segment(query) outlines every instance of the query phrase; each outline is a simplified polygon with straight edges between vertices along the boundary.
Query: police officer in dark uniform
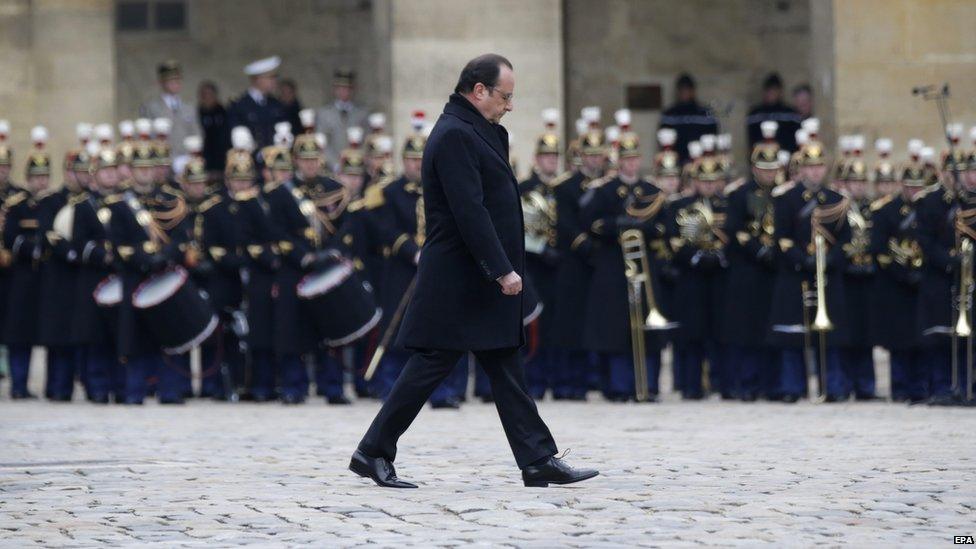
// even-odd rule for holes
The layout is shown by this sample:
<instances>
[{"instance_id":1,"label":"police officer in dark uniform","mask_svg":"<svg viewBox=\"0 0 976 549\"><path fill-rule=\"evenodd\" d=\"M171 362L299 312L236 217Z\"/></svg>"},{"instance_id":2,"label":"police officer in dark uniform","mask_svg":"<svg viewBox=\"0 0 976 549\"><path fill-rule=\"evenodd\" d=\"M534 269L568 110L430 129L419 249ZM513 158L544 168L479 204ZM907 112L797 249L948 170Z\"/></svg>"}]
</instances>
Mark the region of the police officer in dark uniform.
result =
<instances>
[{"instance_id":1,"label":"police officer in dark uniform","mask_svg":"<svg viewBox=\"0 0 976 549\"><path fill-rule=\"evenodd\" d=\"M558 373L557 355L553 343L552 331L555 318L556 286L556 272L559 256L556 233L556 203L554 183L557 175L560 152L560 141L555 129L559 116L559 110L547 109L542 113L547 130L536 139L535 162L530 177L519 184L526 220L526 268L527 276L541 301L543 308L540 317L527 326L528 342L524 366L529 394L535 399L541 399L557 377Z\"/></svg>"},{"instance_id":2,"label":"police officer in dark uniform","mask_svg":"<svg viewBox=\"0 0 976 549\"><path fill-rule=\"evenodd\" d=\"M228 107L228 127L233 128L243 126L248 127L258 150L273 144L274 130L275 123L287 121L287 116L282 105L273 95L277 85L277 70L281 62L278 55L249 63L244 69L244 73L249 77L250 83L249 88Z\"/></svg>"},{"instance_id":3,"label":"police officer in dark uniform","mask_svg":"<svg viewBox=\"0 0 976 549\"><path fill-rule=\"evenodd\" d=\"M804 310L807 299L803 288L815 293L815 275L816 269L814 233L822 234L824 239L826 294L823 298L834 328L827 332L826 352L822 358L825 364L827 382L824 390L827 400L840 400L847 383L845 372L842 366L839 347L846 343L845 293L843 283L844 247L850 240L850 228L847 221L847 200L840 194L823 186L827 168L822 143L812 140L800 149L799 166L800 181L785 183L773 189L775 238L779 246L778 268L773 290L773 298L770 316L770 343L781 349L780 391L784 402L796 402L806 391L806 365L804 357L804 333L809 334L812 346L817 348L818 333L814 331L812 322L817 306ZM820 356L813 358L819 364Z\"/></svg>"},{"instance_id":4,"label":"police officer in dark uniform","mask_svg":"<svg viewBox=\"0 0 976 549\"><path fill-rule=\"evenodd\" d=\"M641 154L637 135L629 132L621 135L619 147L619 173L613 177L606 177L591 183L580 201L580 221L595 242L592 259L593 271L586 303L583 337L585 347L596 352L603 377L603 393L611 401L627 401L635 396L634 357L632 353L630 317L624 259L619 239L622 232L629 229L639 229L647 242L664 239L665 229L667 196L651 182L640 176ZM646 337L646 365L649 392L653 400L657 396L660 365L660 343L657 337Z\"/></svg>"},{"instance_id":5,"label":"police officer in dark uniform","mask_svg":"<svg viewBox=\"0 0 976 549\"><path fill-rule=\"evenodd\" d=\"M660 123L660 128L671 128L675 130L676 139L674 145L674 150L678 153L680 164L689 162L688 143L698 140L702 135L711 134L717 134L719 130L718 121L709 109L698 103L696 96L696 86L693 78L688 73L682 73L677 79L675 85L676 102L662 113Z\"/></svg>"},{"instance_id":6,"label":"police officer in dark uniform","mask_svg":"<svg viewBox=\"0 0 976 549\"><path fill-rule=\"evenodd\" d=\"M793 152L798 148L795 138L795 132L800 129L801 117L795 110L783 101L783 83L779 74L774 72L767 75L762 86L762 102L751 109L748 114L746 121L750 147L754 147L758 143L763 140L761 129L761 122L769 120L778 122L776 139L781 149Z\"/></svg>"},{"instance_id":7,"label":"police officer in dark uniform","mask_svg":"<svg viewBox=\"0 0 976 549\"><path fill-rule=\"evenodd\" d=\"M925 186L922 168L916 163L910 162L904 166L898 179L895 169L888 160L881 160L874 170L876 184L887 182L901 187L898 192L884 196L872 203L871 252L878 268L871 294L869 326L871 330L871 341L889 351L891 397L893 401L924 400L927 393L928 380L919 358L919 338L917 319L918 291L925 259L916 237L918 220L915 199Z\"/></svg>"},{"instance_id":8,"label":"police officer in dark uniform","mask_svg":"<svg viewBox=\"0 0 976 549\"><path fill-rule=\"evenodd\" d=\"M560 258L556 275L554 318L552 329L553 344L557 349L557 378L553 381L555 399L585 400L588 388L588 375L592 367L588 355L589 349L584 345L583 335L595 244L580 217L580 201L590 182L602 177L606 161L607 148L601 130L594 129L581 136L580 146L581 164L578 170L565 173L552 182L556 199L556 240Z\"/></svg>"},{"instance_id":9,"label":"police officer in dark uniform","mask_svg":"<svg viewBox=\"0 0 976 549\"><path fill-rule=\"evenodd\" d=\"M723 390L723 353L719 342L720 326L725 300L728 262L725 249L729 239L724 227L727 202L719 193L725 177L719 159L712 155L698 160L692 179L696 194L674 201L669 207L667 232L669 245L674 253L673 263L680 272L675 282L674 306L670 317L677 325L673 335L676 370L682 377L679 384L683 398L693 400L704 399L703 376L704 364L717 371L714 376Z\"/></svg>"},{"instance_id":10,"label":"police officer in dark uniform","mask_svg":"<svg viewBox=\"0 0 976 549\"><path fill-rule=\"evenodd\" d=\"M853 155L846 165L842 179L846 182L842 191L849 199L848 222L851 228L851 241L844 246L845 260L844 271L845 303L849 332L847 344L842 349L842 363L847 370L848 386L841 398L847 398L853 390L855 400L874 400L875 396L875 381L873 355L873 342L870 335L870 297L876 270L875 263L870 251L873 212L868 194L868 168L860 154L863 144L863 136L852 136Z\"/></svg>"},{"instance_id":11,"label":"police officer in dark uniform","mask_svg":"<svg viewBox=\"0 0 976 549\"><path fill-rule=\"evenodd\" d=\"M777 122L767 120L763 126L764 140L755 146L751 155L752 177L729 185L726 189L728 200L725 231L729 237L728 252L729 267L726 305L721 333L727 349L727 368L730 372L723 396L740 398L744 401L753 401L760 396L775 397L779 391L778 383L779 356L767 346L768 320L776 271L776 244L774 234L774 211L771 193L781 169L777 156L780 149L775 139Z\"/></svg>"},{"instance_id":12,"label":"police officer in dark uniform","mask_svg":"<svg viewBox=\"0 0 976 549\"><path fill-rule=\"evenodd\" d=\"M44 236L40 229L41 204L49 186L51 164L49 155L44 149L48 135L46 128L38 126L31 130L31 138L35 145L29 156L25 167L26 179L26 188L11 195L4 203L5 216L3 233L4 245L11 255L10 271L6 286L7 298L3 330L3 342L8 346L10 365L11 399L29 399L36 398L27 387L32 346L36 344L39 318L37 303L40 287L38 278L44 243Z\"/></svg>"}]
</instances>

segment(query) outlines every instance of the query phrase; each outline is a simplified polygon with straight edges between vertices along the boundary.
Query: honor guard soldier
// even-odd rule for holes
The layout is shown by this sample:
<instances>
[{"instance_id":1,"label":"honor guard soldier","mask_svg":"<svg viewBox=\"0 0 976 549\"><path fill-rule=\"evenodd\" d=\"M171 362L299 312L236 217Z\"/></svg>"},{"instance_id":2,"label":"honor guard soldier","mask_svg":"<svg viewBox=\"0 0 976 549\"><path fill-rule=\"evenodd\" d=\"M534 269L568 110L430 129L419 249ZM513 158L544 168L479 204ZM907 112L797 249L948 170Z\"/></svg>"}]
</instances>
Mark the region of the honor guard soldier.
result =
<instances>
[{"instance_id":1,"label":"honor guard soldier","mask_svg":"<svg viewBox=\"0 0 976 549\"><path fill-rule=\"evenodd\" d=\"M730 384L724 387L723 398L736 397L744 401L755 401L760 395L770 398L779 394L779 357L767 344L768 321L777 266L776 260L777 252L774 230L774 208L771 193L782 168L778 159L779 145L775 138L777 121L764 121L762 131L765 139L754 147L751 156L751 177L726 188L728 203L726 214L725 231L729 238L727 249L729 267L726 305L721 333L726 346Z\"/></svg>"},{"instance_id":2,"label":"honor guard soldier","mask_svg":"<svg viewBox=\"0 0 976 549\"><path fill-rule=\"evenodd\" d=\"M840 194L825 187L824 182L828 170L822 144L812 139L799 151L799 181L786 183L773 189L775 238L779 248L778 269L772 296L770 343L781 349L780 391L784 402L795 402L806 392L807 370L814 365L805 363L805 357L813 358L820 373L821 391L827 400L840 400L847 382L838 349L846 343L846 322L843 305L845 297L842 274L844 246L850 239L850 228L847 221L847 200Z\"/></svg>"},{"instance_id":3,"label":"honor guard soldier","mask_svg":"<svg viewBox=\"0 0 976 549\"><path fill-rule=\"evenodd\" d=\"M870 314L871 341L889 351L891 399L896 402L923 401L928 393L928 371L923 368L919 351L918 312L918 297L925 259L916 237L918 222L915 199L924 188L925 183L920 164L909 162L900 170L900 181L896 178L893 185L901 190L887 194L872 203L871 252L875 259L878 270L871 293ZM882 157L875 168L874 173L876 185L898 172L886 157Z\"/></svg>"},{"instance_id":4,"label":"honor guard soldier","mask_svg":"<svg viewBox=\"0 0 976 549\"><path fill-rule=\"evenodd\" d=\"M0 368L8 369L9 362L8 357L8 351L2 339L3 324L6 313L7 289L9 285L9 275L12 258L9 249L6 248L2 235L3 228L7 211L5 204L8 198L18 191L17 187L13 184L10 178L10 173L12 169L12 162L13 152L7 141L10 129L9 122L5 120L0 120L0 362Z\"/></svg>"},{"instance_id":5,"label":"honor guard soldier","mask_svg":"<svg viewBox=\"0 0 976 549\"><path fill-rule=\"evenodd\" d=\"M135 123L131 120L122 120L118 125L120 140L115 149L118 165L117 169L120 181L125 181L131 178L131 170L130 166L134 148L135 140Z\"/></svg>"},{"instance_id":6,"label":"honor guard soldier","mask_svg":"<svg viewBox=\"0 0 976 549\"><path fill-rule=\"evenodd\" d=\"M273 311L275 274L280 265L278 254L278 235L271 222L268 202L255 182L257 174L250 150L243 148L234 148L227 152L224 178L230 203L227 209L235 218L239 243L245 254L241 272L242 292L242 307L247 323L246 346L250 369L248 397L258 403L276 399ZM291 152L279 148L270 155L264 155L265 165L270 167L274 178L266 184L276 189L292 178Z\"/></svg>"},{"instance_id":7,"label":"honor guard soldier","mask_svg":"<svg viewBox=\"0 0 976 549\"><path fill-rule=\"evenodd\" d=\"M961 337L957 330L960 315L964 313L971 319L971 288L962 284L972 274L964 267L968 253L962 245L976 241L976 186L971 186L967 177L957 182L958 162L966 158L960 154L945 156L943 173L946 177L940 179L932 164L933 153L929 147L922 147L919 155L922 177L930 187L919 193L915 206L918 218L917 229L917 240L922 249L924 258L917 308L921 333L921 361L928 374L930 403L941 405L953 404L962 388L958 381L965 378L965 352L958 340L970 345L966 337ZM930 183L934 179L941 182L934 185Z\"/></svg>"},{"instance_id":8,"label":"honor guard soldier","mask_svg":"<svg viewBox=\"0 0 976 549\"><path fill-rule=\"evenodd\" d=\"M519 184L525 220L526 274L544 307L538 319L528 325L528 350L524 362L528 392L536 400L543 398L552 381L558 376L558 368L556 350L553 346L553 328L556 298L556 273L559 257L557 249L555 181L558 174L560 150L560 141L556 131L559 115L558 109L545 109L542 114L546 130L536 139L534 164L530 177Z\"/></svg>"},{"instance_id":9,"label":"honor guard soldier","mask_svg":"<svg viewBox=\"0 0 976 549\"><path fill-rule=\"evenodd\" d=\"M868 193L868 168L862 156L865 138L861 135L851 135L850 140L850 155L841 178L846 182L842 191L849 200L848 221L851 232L851 241L844 245L844 282L846 298L844 302L848 328L848 342L842 349L841 363L847 372L848 387L843 388L843 394L834 395L845 400L852 391L856 400L873 400L875 396L875 381L870 322L871 295L876 268L870 249L873 213Z\"/></svg>"},{"instance_id":10,"label":"honor guard soldier","mask_svg":"<svg viewBox=\"0 0 976 549\"><path fill-rule=\"evenodd\" d=\"M880 138L875 141L875 149L877 153L878 159L874 172L874 178L875 188L880 198L891 195L896 195L902 191L902 185L900 185L897 172L894 164L890 161L890 156L892 149L892 141L888 138Z\"/></svg>"},{"instance_id":11,"label":"honor guard soldier","mask_svg":"<svg viewBox=\"0 0 976 549\"><path fill-rule=\"evenodd\" d=\"M97 403L107 403L111 395L117 403L125 399L124 375L120 367L115 349L115 334L95 301L94 294L102 282L112 273L115 256L108 236L109 210L103 207L103 197L117 193L121 178L118 168L119 156L110 149L99 147L90 158L91 180L84 194L84 198L73 205L72 246L77 258L78 272L73 299L71 331L74 339L82 348L86 381L85 387L88 400Z\"/></svg>"},{"instance_id":12,"label":"honor guard soldier","mask_svg":"<svg viewBox=\"0 0 976 549\"><path fill-rule=\"evenodd\" d=\"M249 87L228 107L228 127L233 128L240 126L247 127L254 140L257 149L273 144L274 128L275 124L287 120L285 109L273 94L277 86L277 70L281 63L280 57L274 56L252 62L244 67L244 72L249 78Z\"/></svg>"},{"instance_id":13,"label":"honor guard soldier","mask_svg":"<svg viewBox=\"0 0 976 549\"><path fill-rule=\"evenodd\" d=\"M27 385L32 347L37 343L37 330L40 319L37 304L40 288L38 276L44 248L44 234L40 231L41 203L48 190L51 167L50 157L45 148L49 134L42 125L31 129L31 139L34 145L28 157L25 168L26 182L25 189L14 193L8 197L4 204L5 216L3 234L5 248L9 250L11 262L5 290L7 294L3 334L3 341L7 346L9 354L11 385L11 399L31 399L36 397L28 391Z\"/></svg>"},{"instance_id":14,"label":"honor guard soldier","mask_svg":"<svg viewBox=\"0 0 976 549\"><path fill-rule=\"evenodd\" d=\"M152 121L153 125L154 137L153 141L155 162L154 169L154 176L156 185L161 188L165 186L174 187L174 179L171 147L169 143L169 135L171 127L171 123L169 119L165 118L157 118Z\"/></svg>"},{"instance_id":15,"label":"honor guard soldier","mask_svg":"<svg viewBox=\"0 0 976 549\"><path fill-rule=\"evenodd\" d=\"M626 401L635 397L635 369L641 366L646 368L647 390L652 400L657 397L660 362L660 344L654 336L646 334L644 315L637 319L630 312L634 304L628 302L630 278L625 271L624 252L621 247L621 236L629 229L640 230L642 243L664 239L667 196L649 181L640 176L641 153L636 134L628 133L621 137L619 174L612 178L604 178L590 183L581 201L579 219L591 238L599 242L592 251L593 272L585 307L583 341L585 347L597 353L601 370L604 374L603 385L605 398L614 401ZM645 338L645 352L635 353L630 336L635 331ZM644 300L643 292L659 292L659 288L643 289L636 299ZM656 285L655 275L646 272L652 285ZM646 260L649 246L640 246Z\"/></svg>"},{"instance_id":16,"label":"honor guard soldier","mask_svg":"<svg viewBox=\"0 0 976 549\"><path fill-rule=\"evenodd\" d=\"M669 205L667 232L668 242L673 251L673 263L680 273L674 283L674 305L670 319L677 324L672 336L674 343L675 369L682 378L678 384L685 399L698 400L704 398L703 375L705 362L710 366L709 377L718 385L711 388L727 395L732 382L723 370L723 352L719 340L723 310L728 262L725 249L729 239L723 225L726 217L726 200L719 192L725 181L719 159L714 155L709 155L698 161L692 179L695 195L677 200Z\"/></svg>"},{"instance_id":17,"label":"honor guard soldier","mask_svg":"<svg viewBox=\"0 0 976 549\"><path fill-rule=\"evenodd\" d=\"M598 130L591 130L581 137L580 147L581 165L577 170L563 174L552 183L556 200L556 243L560 258L556 275L555 305L553 313L554 321L552 328L553 346L558 349L556 370L559 374L553 382L555 399L585 400L589 385L589 375L592 368L588 356L589 350L583 342L584 327L594 251L594 243L580 216L580 201L589 183L602 177L605 162L606 148L602 133Z\"/></svg>"}]
</instances>

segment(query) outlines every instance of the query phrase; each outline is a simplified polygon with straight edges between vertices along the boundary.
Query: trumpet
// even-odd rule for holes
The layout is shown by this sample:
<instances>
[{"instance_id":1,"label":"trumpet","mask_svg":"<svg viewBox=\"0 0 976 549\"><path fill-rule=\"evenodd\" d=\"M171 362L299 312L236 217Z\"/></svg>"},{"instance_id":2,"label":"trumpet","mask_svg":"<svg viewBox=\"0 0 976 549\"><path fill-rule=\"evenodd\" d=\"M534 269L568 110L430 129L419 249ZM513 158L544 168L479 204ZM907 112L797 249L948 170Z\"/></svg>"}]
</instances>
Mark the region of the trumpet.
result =
<instances>
[{"instance_id":1,"label":"trumpet","mask_svg":"<svg viewBox=\"0 0 976 549\"><path fill-rule=\"evenodd\" d=\"M973 334L969 312L972 306L972 294L974 282L974 245L971 239L963 236L959 244L960 266L959 284L956 290L955 304L958 308L958 316L953 328L952 337L952 391L955 396L959 393L959 376L957 344L959 338L964 339L966 354L966 387L965 398L967 402L972 400L973 358L972 338Z\"/></svg>"},{"instance_id":2,"label":"trumpet","mask_svg":"<svg viewBox=\"0 0 976 549\"><path fill-rule=\"evenodd\" d=\"M628 285L628 298L632 348L635 378L635 395L638 402L647 401L649 397L646 363L645 330L667 328L670 324L657 307L651 283L649 265L645 247L644 234L638 229L627 229L619 237L625 264L625 275ZM649 312L645 319L642 292L642 285L646 296Z\"/></svg>"}]
</instances>

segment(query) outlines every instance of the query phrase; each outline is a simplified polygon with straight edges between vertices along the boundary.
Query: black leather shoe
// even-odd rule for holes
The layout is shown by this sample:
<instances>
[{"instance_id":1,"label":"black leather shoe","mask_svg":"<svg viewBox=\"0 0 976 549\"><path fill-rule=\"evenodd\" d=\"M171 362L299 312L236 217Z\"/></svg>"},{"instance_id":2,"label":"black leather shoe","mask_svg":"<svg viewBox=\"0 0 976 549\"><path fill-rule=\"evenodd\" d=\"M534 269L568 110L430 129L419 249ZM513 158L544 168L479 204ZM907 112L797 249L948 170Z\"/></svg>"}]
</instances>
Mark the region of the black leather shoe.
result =
<instances>
[{"instance_id":1,"label":"black leather shoe","mask_svg":"<svg viewBox=\"0 0 976 549\"><path fill-rule=\"evenodd\" d=\"M849 399L849 395L829 395L825 398L825 402L832 403L838 403L845 402Z\"/></svg>"},{"instance_id":2,"label":"black leather shoe","mask_svg":"<svg viewBox=\"0 0 976 549\"><path fill-rule=\"evenodd\" d=\"M781 401L785 403L791 403L789 404L795 403L799 400L799 396L795 394L785 394L781 396Z\"/></svg>"},{"instance_id":3,"label":"black leather shoe","mask_svg":"<svg viewBox=\"0 0 976 549\"><path fill-rule=\"evenodd\" d=\"M37 396L32 393L25 391L15 391L11 393L11 398L14 400L30 400L37 399Z\"/></svg>"},{"instance_id":4,"label":"black leather shoe","mask_svg":"<svg viewBox=\"0 0 976 549\"><path fill-rule=\"evenodd\" d=\"M186 403L183 398L159 398L159 404L164 405L182 405Z\"/></svg>"},{"instance_id":5,"label":"black leather shoe","mask_svg":"<svg viewBox=\"0 0 976 549\"><path fill-rule=\"evenodd\" d=\"M929 399L928 404L931 406L953 406L958 404L958 399L957 399L951 395L943 395L939 396L935 396Z\"/></svg>"},{"instance_id":6,"label":"black leather shoe","mask_svg":"<svg viewBox=\"0 0 976 549\"><path fill-rule=\"evenodd\" d=\"M350 462L349 469L360 476L371 479L378 485L382 487L397 488L417 488L417 485L401 480L397 477L395 469L392 462L385 458L376 458L368 456L359 450L355 450Z\"/></svg>"},{"instance_id":7,"label":"black leather shoe","mask_svg":"<svg viewBox=\"0 0 976 549\"><path fill-rule=\"evenodd\" d=\"M346 397L344 396L337 396L335 397L329 397L325 400L331 405L349 405L353 403Z\"/></svg>"},{"instance_id":8,"label":"black leather shoe","mask_svg":"<svg viewBox=\"0 0 976 549\"><path fill-rule=\"evenodd\" d=\"M431 407L434 409L453 409L455 410L460 409L461 405L460 401L457 399L452 397L441 401L431 402Z\"/></svg>"},{"instance_id":9,"label":"black leather shoe","mask_svg":"<svg viewBox=\"0 0 976 549\"><path fill-rule=\"evenodd\" d=\"M863 402L876 401L884 400L883 398L873 394L855 394L855 400L859 402Z\"/></svg>"},{"instance_id":10,"label":"black leather shoe","mask_svg":"<svg viewBox=\"0 0 976 549\"><path fill-rule=\"evenodd\" d=\"M305 399L299 395L285 394L281 396L281 402L286 405L291 405L304 404Z\"/></svg>"},{"instance_id":11,"label":"black leather shoe","mask_svg":"<svg viewBox=\"0 0 976 549\"><path fill-rule=\"evenodd\" d=\"M523 482L526 487L546 487L550 484L568 484L583 481L597 476L600 472L590 469L575 469L558 458L553 456L540 465L532 465L525 467L522 471Z\"/></svg>"}]
</instances>

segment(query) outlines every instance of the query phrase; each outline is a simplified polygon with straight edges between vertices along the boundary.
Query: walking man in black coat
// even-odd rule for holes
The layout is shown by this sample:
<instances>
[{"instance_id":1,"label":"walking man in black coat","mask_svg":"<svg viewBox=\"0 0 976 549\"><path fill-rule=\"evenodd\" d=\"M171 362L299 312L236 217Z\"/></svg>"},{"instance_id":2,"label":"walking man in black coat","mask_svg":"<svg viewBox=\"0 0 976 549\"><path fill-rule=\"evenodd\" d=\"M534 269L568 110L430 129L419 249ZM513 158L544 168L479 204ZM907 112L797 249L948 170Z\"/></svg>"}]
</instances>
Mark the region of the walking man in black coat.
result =
<instances>
[{"instance_id":1,"label":"walking man in black coat","mask_svg":"<svg viewBox=\"0 0 976 549\"><path fill-rule=\"evenodd\" d=\"M489 377L498 413L526 486L573 483L596 476L598 471L573 469L555 457L557 446L526 390L518 348L525 342L522 329L522 274L524 266L524 231L517 181L509 165L508 134L498 121L513 108L514 73L510 61L493 53L473 58L462 70L457 86L429 138L423 158L422 177L427 231L419 262L415 294L406 311L397 342L414 351L386 401L352 457L349 469L385 487L412 488L417 486L398 479L393 465L398 438L404 433L438 384L450 373L463 353L473 352Z\"/></svg>"}]
</instances>

